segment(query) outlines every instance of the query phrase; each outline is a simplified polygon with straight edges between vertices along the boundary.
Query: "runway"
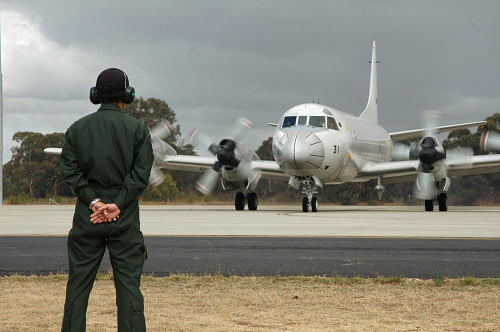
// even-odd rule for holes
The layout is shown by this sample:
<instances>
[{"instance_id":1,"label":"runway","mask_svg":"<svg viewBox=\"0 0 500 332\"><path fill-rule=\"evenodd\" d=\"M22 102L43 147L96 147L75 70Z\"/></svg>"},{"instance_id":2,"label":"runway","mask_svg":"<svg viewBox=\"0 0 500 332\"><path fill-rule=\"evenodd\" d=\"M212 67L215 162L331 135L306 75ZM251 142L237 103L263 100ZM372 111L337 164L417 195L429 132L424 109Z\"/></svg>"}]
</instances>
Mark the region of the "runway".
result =
<instances>
[{"instance_id":1,"label":"runway","mask_svg":"<svg viewBox=\"0 0 500 332\"><path fill-rule=\"evenodd\" d=\"M500 207L450 207L448 212L423 212L423 206L320 206L320 211L316 213L303 213L300 206L260 206L258 211L235 211L233 206L223 205L141 205L141 228L145 235L228 236L330 236L407 237L500 238ZM0 235L66 235L71 227L74 206L44 205L35 206L5 205L0 208Z\"/></svg>"},{"instance_id":2,"label":"runway","mask_svg":"<svg viewBox=\"0 0 500 332\"><path fill-rule=\"evenodd\" d=\"M166 275L173 273L190 273L194 274L221 273L229 275L313 275L374 277L379 275L424 278L465 277L500 277L500 207L450 207L450 212L422 212L422 207L390 206L324 206L319 213L303 213L296 206L262 206L259 211L234 211L233 206L145 206L141 208L141 221L149 256L144 268L145 274ZM0 274L43 274L67 271L66 235L70 228L73 211L73 206L4 206L0 208ZM106 255L100 268L104 271L109 270L109 260Z\"/></svg>"}]
</instances>

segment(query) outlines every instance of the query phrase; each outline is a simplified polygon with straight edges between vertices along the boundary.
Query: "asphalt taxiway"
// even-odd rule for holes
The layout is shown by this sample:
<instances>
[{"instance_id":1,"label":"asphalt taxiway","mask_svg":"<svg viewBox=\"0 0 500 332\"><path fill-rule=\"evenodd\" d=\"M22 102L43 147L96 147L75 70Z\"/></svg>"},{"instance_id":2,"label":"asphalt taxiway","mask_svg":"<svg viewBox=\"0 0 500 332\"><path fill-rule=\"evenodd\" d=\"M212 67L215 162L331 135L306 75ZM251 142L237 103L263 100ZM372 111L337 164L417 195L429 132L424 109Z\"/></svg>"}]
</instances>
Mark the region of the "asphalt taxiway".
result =
<instances>
[{"instance_id":1,"label":"asphalt taxiway","mask_svg":"<svg viewBox=\"0 0 500 332\"><path fill-rule=\"evenodd\" d=\"M319 213L304 213L294 206L263 206L257 211L235 211L233 206L197 206L164 205L160 206L142 206L141 221L149 256L143 272L158 275L167 275L173 273L192 273L196 274L217 273L244 275L315 275L372 277L377 275L428 278L457 277L500 277L500 207L451 207L449 212L422 212L422 206L323 206ZM67 272L66 235L71 226L73 206L4 206L0 208L0 275L16 273L27 274ZM106 254L100 270L109 270L109 260Z\"/></svg>"},{"instance_id":2,"label":"asphalt taxiway","mask_svg":"<svg viewBox=\"0 0 500 332\"><path fill-rule=\"evenodd\" d=\"M500 240L395 238L383 238L287 237L196 237L146 236L145 241L149 256L144 267L144 273L159 276L175 273L242 275L294 275L359 276L364 277L395 276L421 278L468 277L500 277ZM0 275L19 274L42 274L66 272L68 266L65 237L39 236L9 236L0 238ZM101 267L101 271L110 271L109 256L105 254Z\"/></svg>"}]
</instances>

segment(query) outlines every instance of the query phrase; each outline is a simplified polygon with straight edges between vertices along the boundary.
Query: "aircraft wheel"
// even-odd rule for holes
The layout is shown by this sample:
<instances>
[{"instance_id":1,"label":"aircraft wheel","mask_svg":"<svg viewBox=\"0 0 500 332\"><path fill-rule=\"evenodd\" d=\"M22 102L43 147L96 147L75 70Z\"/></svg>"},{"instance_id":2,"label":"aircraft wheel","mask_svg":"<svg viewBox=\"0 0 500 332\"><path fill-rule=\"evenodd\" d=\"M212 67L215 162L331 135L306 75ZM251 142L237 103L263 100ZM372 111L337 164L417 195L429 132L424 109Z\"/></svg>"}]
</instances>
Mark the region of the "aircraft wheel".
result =
<instances>
[{"instance_id":1,"label":"aircraft wheel","mask_svg":"<svg viewBox=\"0 0 500 332\"><path fill-rule=\"evenodd\" d=\"M244 210L245 204L245 196L243 193L239 192L237 192L235 198L235 209L238 210Z\"/></svg>"},{"instance_id":2,"label":"aircraft wheel","mask_svg":"<svg viewBox=\"0 0 500 332\"><path fill-rule=\"evenodd\" d=\"M303 212L308 212L309 204L308 198L306 197L304 197L302 201L302 208Z\"/></svg>"},{"instance_id":3,"label":"aircraft wheel","mask_svg":"<svg viewBox=\"0 0 500 332\"><path fill-rule=\"evenodd\" d=\"M258 205L258 201L257 194L252 192L253 193L248 193L247 198L248 209L251 210L257 210Z\"/></svg>"},{"instance_id":4,"label":"aircraft wheel","mask_svg":"<svg viewBox=\"0 0 500 332\"><path fill-rule=\"evenodd\" d=\"M433 200L425 200L425 211L433 211Z\"/></svg>"},{"instance_id":5,"label":"aircraft wheel","mask_svg":"<svg viewBox=\"0 0 500 332\"><path fill-rule=\"evenodd\" d=\"M317 197L313 197L311 201L311 208L312 212L316 212L318 211L317 206L318 208Z\"/></svg>"},{"instance_id":6,"label":"aircraft wheel","mask_svg":"<svg viewBox=\"0 0 500 332\"><path fill-rule=\"evenodd\" d=\"M439 211L447 211L447 194L445 193L441 193L438 197Z\"/></svg>"}]
</instances>

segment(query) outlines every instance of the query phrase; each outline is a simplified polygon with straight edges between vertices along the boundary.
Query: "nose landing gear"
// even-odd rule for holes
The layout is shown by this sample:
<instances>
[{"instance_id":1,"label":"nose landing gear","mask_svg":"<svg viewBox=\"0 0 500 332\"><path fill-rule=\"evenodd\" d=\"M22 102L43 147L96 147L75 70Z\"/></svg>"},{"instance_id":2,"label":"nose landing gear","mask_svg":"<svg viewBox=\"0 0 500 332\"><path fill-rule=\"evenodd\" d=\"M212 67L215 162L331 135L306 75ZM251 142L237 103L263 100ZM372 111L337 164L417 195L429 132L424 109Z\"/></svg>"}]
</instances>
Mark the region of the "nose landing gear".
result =
<instances>
[{"instance_id":1,"label":"nose landing gear","mask_svg":"<svg viewBox=\"0 0 500 332\"><path fill-rule=\"evenodd\" d=\"M313 212L317 212L318 210L318 206L317 197L315 196L313 196L310 201L309 201L308 197L303 197L302 204L302 208L303 212L308 212L309 210L309 206L311 207L311 211Z\"/></svg>"},{"instance_id":2,"label":"nose landing gear","mask_svg":"<svg viewBox=\"0 0 500 332\"><path fill-rule=\"evenodd\" d=\"M302 208L303 212L308 212L309 210L309 206L311 207L311 211L313 212L317 212L318 210L318 203L316 194L318 193L315 184L311 182L308 182L304 184L304 188L302 192L305 196L303 197L302 204Z\"/></svg>"}]
</instances>

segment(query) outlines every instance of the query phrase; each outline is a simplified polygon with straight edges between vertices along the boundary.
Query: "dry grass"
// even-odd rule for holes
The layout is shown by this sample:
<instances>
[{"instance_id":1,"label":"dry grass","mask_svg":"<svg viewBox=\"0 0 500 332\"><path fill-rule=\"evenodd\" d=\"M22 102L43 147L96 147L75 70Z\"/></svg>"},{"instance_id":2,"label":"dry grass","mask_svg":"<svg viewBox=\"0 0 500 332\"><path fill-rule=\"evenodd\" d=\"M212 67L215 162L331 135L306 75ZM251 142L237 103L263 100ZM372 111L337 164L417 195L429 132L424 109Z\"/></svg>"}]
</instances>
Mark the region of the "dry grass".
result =
<instances>
[{"instance_id":1,"label":"dry grass","mask_svg":"<svg viewBox=\"0 0 500 332\"><path fill-rule=\"evenodd\" d=\"M421 280L393 278L364 279L356 278L288 277L255 277L185 276L174 275L162 278L144 277L142 285L145 301L146 318L149 331L500 331L500 279ZM66 275L50 276L18 276L0 277L0 331L59 331L62 318ZM114 288L111 275L102 275L97 280L91 295L87 318L88 331L116 331L116 308L114 302Z\"/></svg>"}]
</instances>

